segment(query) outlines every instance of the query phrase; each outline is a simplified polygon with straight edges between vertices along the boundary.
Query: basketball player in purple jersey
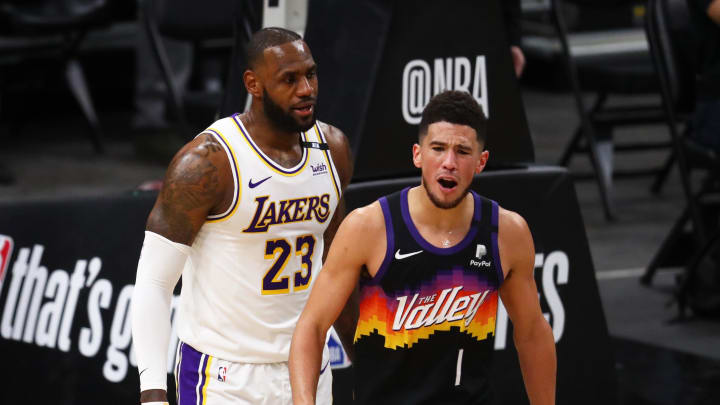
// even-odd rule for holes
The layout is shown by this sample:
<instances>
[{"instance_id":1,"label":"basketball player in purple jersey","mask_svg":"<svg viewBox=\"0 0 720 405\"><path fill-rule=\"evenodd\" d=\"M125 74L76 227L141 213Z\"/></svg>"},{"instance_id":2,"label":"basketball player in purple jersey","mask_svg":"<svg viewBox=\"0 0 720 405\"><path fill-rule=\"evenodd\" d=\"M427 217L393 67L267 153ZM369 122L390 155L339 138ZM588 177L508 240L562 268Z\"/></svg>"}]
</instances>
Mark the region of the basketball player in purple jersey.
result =
<instances>
[{"instance_id":1,"label":"basketball player in purple jersey","mask_svg":"<svg viewBox=\"0 0 720 405\"><path fill-rule=\"evenodd\" d=\"M500 296L514 325L514 339L527 392L532 405L551 405L555 400L556 358L552 331L541 311L533 274L535 254L531 233L523 217L469 190L473 177L484 169L490 155L484 148L486 137L486 119L481 108L471 95L463 92L447 91L434 96L424 110L419 129L419 142L413 146L413 163L423 172L421 185L392 194L350 213L340 225L321 274L295 330L290 355L290 374L295 405L314 404L325 333L335 319L358 282L360 286L360 312L355 338L356 404L488 404L494 401L489 376L498 302Z\"/></svg>"}]
</instances>

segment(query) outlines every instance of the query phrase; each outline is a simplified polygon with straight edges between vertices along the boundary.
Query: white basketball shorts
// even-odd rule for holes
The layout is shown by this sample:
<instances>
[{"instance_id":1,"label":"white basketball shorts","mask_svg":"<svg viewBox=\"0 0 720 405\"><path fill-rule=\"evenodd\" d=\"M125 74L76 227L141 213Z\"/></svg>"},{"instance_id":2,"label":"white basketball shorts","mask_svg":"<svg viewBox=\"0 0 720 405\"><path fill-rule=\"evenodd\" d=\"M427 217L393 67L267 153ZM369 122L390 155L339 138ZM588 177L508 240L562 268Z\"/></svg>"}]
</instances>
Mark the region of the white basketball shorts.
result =
<instances>
[{"instance_id":1,"label":"white basketball shorts","mask_svg":"<svg viewBox=\"0 0 720 405\"><path fill-rule=\"evenodd\" d=\"M199 352L187 344L180 342L176 358L175 372L177 403L183 405L292 405L292 395L287 362L273 363L234 363ZM323 352L323 361L318 386L316 400L317 405L332 405L332 375L329 365L329 357L327 346Z\"/></svg>"}]
</instances>

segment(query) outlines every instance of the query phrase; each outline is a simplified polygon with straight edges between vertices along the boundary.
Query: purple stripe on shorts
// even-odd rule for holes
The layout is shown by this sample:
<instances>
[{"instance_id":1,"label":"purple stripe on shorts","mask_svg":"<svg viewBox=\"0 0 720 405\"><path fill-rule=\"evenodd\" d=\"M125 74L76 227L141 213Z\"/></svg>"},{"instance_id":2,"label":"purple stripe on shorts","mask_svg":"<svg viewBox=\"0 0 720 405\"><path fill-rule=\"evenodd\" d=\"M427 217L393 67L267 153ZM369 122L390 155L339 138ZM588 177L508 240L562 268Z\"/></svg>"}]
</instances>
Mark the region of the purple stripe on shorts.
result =
<instances>
[{"instance_id":1,"label":"purple stripe on shorts","mask_svg":"<svg viewBox=\"0 0 720 405\"><path fill-rule=\"evenodd\" d=\"M196 405L198 399L196 389L200 376L198 371L203 354L197 351L187 344L183 344L181 350L181 361L178 379L179 383L178 391L179 391L178 405Z\"/></svg>"},{"instance_id":2,"label":"purple stripe on shorts","mask_svg":"<svg viewBox=\"0 0 720 405\"><path fill-rule=\"evenodd\" d=\"M181 355L181 349L184 344L183 342L179 342L178 346L176 350L176 358L175 362L176 362L174 371L175 381L175 389L176 399L179 403L179 380L178 382L180 366L182 360Z\"/></svg>"},{"instance_id":3,"label":"purple stripe on shorts","mask_svg":"<svg viewBox=\"0 0 720 405\"><path fill-rule=\"evenodd\" d=\"M198 404L204 405L204 401L203 390L207 378L206 371L208 363L210 356L204 354L204 360L202 364L202 368L198 372L200 375L200 382L197 388L197 394L199 398Z\"/></svg>"}]
</instances>

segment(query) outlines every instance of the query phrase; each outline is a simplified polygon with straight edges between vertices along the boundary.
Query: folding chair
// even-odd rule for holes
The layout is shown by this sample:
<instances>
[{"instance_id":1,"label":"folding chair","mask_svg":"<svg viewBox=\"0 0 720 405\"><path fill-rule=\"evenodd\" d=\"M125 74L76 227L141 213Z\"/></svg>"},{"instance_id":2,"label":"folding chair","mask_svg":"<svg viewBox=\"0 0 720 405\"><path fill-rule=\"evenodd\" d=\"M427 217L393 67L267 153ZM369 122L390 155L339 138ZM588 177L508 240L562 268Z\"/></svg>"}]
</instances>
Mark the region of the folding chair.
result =
<instances>
[{"instance_id":1,"label":"folding chair","mask_svg":"<svg viewBox=\"0 0 720 405\"><path fill-rule=\"evenodd\" d=\"M630 152L671 147L670 142L657 142L613 143L612 132L614 127L664 122L664 117L661 105L645 105L628 107L612 106L607 105L608 96L616 94L659 94L659 88L656 75L649 55L646 51L634 52L617 51L605 52L601 55L586 55L579 57L573 54L569 41L569 34L565 17L565 4L571 3L578 7L591 7L599 9L609 9L629 4L629 0L551 0L551 17L560 41L562 58L566 68L580 120L580 124L564 151L559 162L561 166L568 166L573 155L578 152L588 152L594 171L592 175L597 180L604 210L607 219L611 220L615 218L615 212L612 195L612 185L613 177L628 177L658 175L658 184L668 174L672 161L670 157L663 166L645 170L641 169L622 171L613 169L613 153L624 151ZM598 93L593 106L588 108L583 98L583 90Z\"/></svg>"},{"instance_id":2,"label":"folding chair","mask_svg":"<svg viewBox=\"0 0 720 405\"><path fill-rule=\"evenodd\" d=\"M664 107L673 142L684 193L687 201L685 208L649 265L640 281L649 286L657 269L669 262L669 253L682 237L687 223L691 224L695 245L686 264L686 272L676 297L678 301L681 316L683 315L688 293L699 264L720 234L718 233L717 218L710 222L704 212L711 202L708 198L719 194L718 181L720 181L720 156L713 150L697 143L689 135L693 128L687 123L682 133L678 130L679 116L693 110L695 97L695 69L691 62L694 58L693 51L693 36L686 0L649 0L649 17L646 24L652 54L659 72ZM698 190L694 191L692 185L692 171L702 171L705 175Z\"/></svg>"},{"instance_id":3,"label":"folding chair","mask_svg":"<svg viewBox=\"0 0 720 405\"><path fill-rule=\"evenodd\" d=\"M17 0L13 1L0 1L0 55L4 58L22 58L55 56L64 62L65 81L79 105L90 127L90 138L97 154L103 152L102 132L82 68L77 58L77 51L89 30L107 27L116 17L117 11L123 7L117 0L98 0L91 2L76 0Z\"/></svg>"},{"instance_id":4,"label":"folding chair","mask_svg":"<svg viewBox=\"0 0 720 405\"><path fill-rule=\"evenodd\" d=\"M151 44L156 61L161 71L170 96L170 105L185 137L189 139L196 134L198 128L193 128L189 122L186 112L185 103L177 84L163 42L163 37L192 42L194 51L216 48L232 48L229 66L226 76L229 91L225 91L216 109L216 117L231 113L229 105L236 105L237 93L246 94L241 77L244 66L242 62L243 49L251 34L260 27L261 21L260 12L251 0L207 0L200 2L192 0L147 0L142 10L144 25Z\"/></svg>"}]
</instances>

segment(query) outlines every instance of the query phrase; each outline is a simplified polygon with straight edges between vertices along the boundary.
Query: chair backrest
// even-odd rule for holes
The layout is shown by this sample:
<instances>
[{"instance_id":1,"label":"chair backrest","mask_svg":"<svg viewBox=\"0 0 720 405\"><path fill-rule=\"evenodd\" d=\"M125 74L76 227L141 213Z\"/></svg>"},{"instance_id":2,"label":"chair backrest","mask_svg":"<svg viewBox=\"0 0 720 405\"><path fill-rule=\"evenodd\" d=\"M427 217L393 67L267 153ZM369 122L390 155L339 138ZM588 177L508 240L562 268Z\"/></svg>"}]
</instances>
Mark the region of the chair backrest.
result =
<instances>
[{"instance_id":1,"label":"chair backrest","mask_svg":"<svg viewBox=\"0 0 720 405\"><path fill-rule=\"evenodd\" d=\"M5 0L0 2L0 24L2 33L30 35L56 34L75 29L86 29L92 27L105 25L117 19L119 11L128 8L121 4L122 0Z\"/></svg>"},{"instance_id":2,"label":"chair backrest","mask_svg":"<svg viewBox=\"0 0 720 405\"><path fill-rule=\"evenodd\" d=\"M692 28L690 14L685 0L650 0L646 25L650 49L653 55L658 73L667 86L667 100L677 112L689 112L694 109L695 91L695 72L696 38Z\"/></svg>"},{"instance_id":3,"label":"chair backrest","mask_svg":"<svg viewBox=\"0 0 720 405\"><path fill-rule=\"evenodd\" d=\"M180 40L195 41L223 38L231 38L233 34L233 19L238 7L238 0L148 0L146 11L155 22L160 34L167 37Z\"/></svg>"},{"instance_id":4,"label":"chair backrest","mask_svg":"<svg viewBox=\"0 0 720 405\"><path fill-rule=\"evenodd\" d=\"M563 2L577 5L578 6L586 6L600 8L614 8L620 6L637 3L637 0L562 0Z\"/></svg>"}]
</instances>

